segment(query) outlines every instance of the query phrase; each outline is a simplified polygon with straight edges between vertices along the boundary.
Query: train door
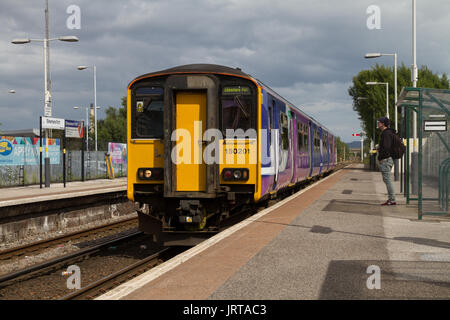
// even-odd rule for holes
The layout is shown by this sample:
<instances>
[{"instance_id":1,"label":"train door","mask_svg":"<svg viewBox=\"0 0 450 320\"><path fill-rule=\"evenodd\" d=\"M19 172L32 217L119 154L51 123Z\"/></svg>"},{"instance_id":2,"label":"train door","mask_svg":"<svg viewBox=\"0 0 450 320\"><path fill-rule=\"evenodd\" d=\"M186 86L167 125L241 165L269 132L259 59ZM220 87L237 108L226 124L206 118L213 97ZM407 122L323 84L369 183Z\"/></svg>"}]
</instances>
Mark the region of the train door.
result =
<instances>
[{"instance_id":1,"label":"train door","mask_svg":"<svg viewBox=\"0 0 450 320\"><path fill-rule=\"evenodd\" d=\"M309 147L310 161L310 172L308 176L312 177L314 170L315 165L317 156L316 151L316 134L315 125L310 122L309 123L309 129L308 127L309 135L309 143L310 149Z\"/></svg>"},{"instance_id":2,"label":"train door","mask_svg":"<svg viewBox=\"0 0 450 320\"><path fill-rule=\"evenodd\" d=\"M290 152L291 160L290 158L291 170L290 183L295 182L296 167L295 162L297 158L296 145L297 147L296 140L296 135L297 129L295 125L296 121L295 122L296 117L295 113L292 111L288 111L289 117L289 124L290 132L289 137L290 135L289 142Z\"/></svg>"},{"instance_id":3,"label":"train door","mask_svg":"<svg viewBox=\"0 0 450 320\"><path fill-rule=\"evenodd\" d=\"M276 115L278 114L275 101L271 96L270 103L271 108L269 108L270 118L270 125L271 129L275 129L273 134L271 144L272 142L274 154L273 155L273 162L272 162L274 166L275 172L273 179L273 183L272 190L276 188L278 176L279 164L279 144L280 136L279 138L280 133L278 128L277 119Z\"/></svg>"},{"instance_id":4,"label":"train door","mask_svg":"<svg viewBox=\"0 0 450 320\"><path fill-rule=\"evenodd\" d=\"M176 155L182 159L177 159L176 170L176 191L197 191L202 192L206 191L206 165L202 159L203 151L203 146L202 135L206 128L206 113L207 105L206 92L192 91L183 91L176 93L176 117L177 139L179 142L176 146Z\"/></svg>"},{"instance_id":5,"label":"train door","mask_svg":"<svg viewBox=\"0 0 450 320\"><path fill-rule=\"evenodd\" d=\"M318 130L318 134L319 142L318 140L319 145L320 163L320 169L318 174L322 173L322 170L324 161L323 144L323 131L321 127L319 127Z\"/></svg>"}]
</instances>

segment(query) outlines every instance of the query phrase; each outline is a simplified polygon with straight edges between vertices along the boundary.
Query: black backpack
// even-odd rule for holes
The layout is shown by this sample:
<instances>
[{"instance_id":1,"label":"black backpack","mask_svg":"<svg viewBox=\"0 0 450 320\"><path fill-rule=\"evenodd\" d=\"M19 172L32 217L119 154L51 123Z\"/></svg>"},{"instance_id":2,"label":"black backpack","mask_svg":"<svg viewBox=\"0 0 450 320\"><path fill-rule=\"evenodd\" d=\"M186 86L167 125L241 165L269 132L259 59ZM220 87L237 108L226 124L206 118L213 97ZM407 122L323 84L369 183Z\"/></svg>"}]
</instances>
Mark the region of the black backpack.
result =
<instances>
[{"instance_id":1,"label":"black backpack","mask_svg":"<svg viewBox=\"0 0 450 320\"><path fill-rule=\"evenodd\" d=\"M393 140L391 157L394 159L400 159L404 154L406 150L406 148L401 138L395 133L393 133Z\"/></svg>"}]
</instances>

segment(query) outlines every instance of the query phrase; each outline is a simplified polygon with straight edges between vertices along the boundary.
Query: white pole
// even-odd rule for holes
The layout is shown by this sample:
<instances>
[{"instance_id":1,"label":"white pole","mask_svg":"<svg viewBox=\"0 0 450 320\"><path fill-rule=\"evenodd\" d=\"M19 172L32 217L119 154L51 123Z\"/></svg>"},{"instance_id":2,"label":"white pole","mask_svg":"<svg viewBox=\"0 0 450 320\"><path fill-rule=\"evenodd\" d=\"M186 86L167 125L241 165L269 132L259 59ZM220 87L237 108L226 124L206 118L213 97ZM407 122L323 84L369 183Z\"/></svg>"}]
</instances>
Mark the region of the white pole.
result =
<instances>
[{"instance_id":1,"label":"white pole","mask_svg":"<svg viewBox=\"0 0 450 320\"><path fill-rule=\"evenodd\" d=\"M97 144L97 104L96 87L96 67L95 65L93 66L94 70L94 110L95 132L95 151L98 151Z\"/></svg>"},{"instance_id":2,"label":"white pole","mask_svg":"<svg viewBox=\"0 0 450 320\"><path fill-rule=\"evenodd\" d=\"M416 0L413 0L412 3L412 21L413 29L412 50L413 59L412 74L412 79L413 87L417 87L418 72L417 71L416 50ZM417 116L416 112L413 112L413 136L414 140L413 147L414 152L418 151L417 150Z\"/></svg>"},{"instance_id":3,"label":"white pole","mask_svg":"<svg viewBox=\"0 0 450 320\"><path fill-rule=\"evenodd\" d=\"M389 83L386 83L386 117L389 118L389 91L388 87Z\"/></svg>"},{"instance_id":4,"label":"white pole","mask_svg":"<svg viewBox=\"0 0 450 320\"><path fill-rule=\"evenodd\" d=\"M52 117L51 102L50 84L49 77L49 23L49 19L48 0L46 0L45 17L45 37L43 42L44 44L44 97L44 115ZM50 174L48 145L48 129L45 129L45 186L50 188Z\"/></svg>"},{"instance_id":5,"label":"white pole","mask_svg":"<svg viewBox=\"0 0 450 320\"><path fill-rule=\"evenodd\" d=\"M394 98L395 122L395 129L397 133L398 131L398 123L397 104L397 53L395 53L394 56Z\"/></svg>"},{"instance_id":6,"label":"white pole","mask_svg":"<svg viewBox=\"0 0 450 320\"><path fill-rule=\"evenodd\" d=\"M89 107L85 107L86 111L86 140L87 138L86 143L86 150L88 153L89 149L89 114L88 110L89 112Z\"/></svg>"},{"instance_id":7,"label":"white pole","mask_svg":"<svg viewBox=\"0 0 450 320\"><path fill-rule=\"evenodd\" d=\"M363 151L363 135L361 132L361 161L362 163L364 158Z\"/></svg>"}]
</instances>

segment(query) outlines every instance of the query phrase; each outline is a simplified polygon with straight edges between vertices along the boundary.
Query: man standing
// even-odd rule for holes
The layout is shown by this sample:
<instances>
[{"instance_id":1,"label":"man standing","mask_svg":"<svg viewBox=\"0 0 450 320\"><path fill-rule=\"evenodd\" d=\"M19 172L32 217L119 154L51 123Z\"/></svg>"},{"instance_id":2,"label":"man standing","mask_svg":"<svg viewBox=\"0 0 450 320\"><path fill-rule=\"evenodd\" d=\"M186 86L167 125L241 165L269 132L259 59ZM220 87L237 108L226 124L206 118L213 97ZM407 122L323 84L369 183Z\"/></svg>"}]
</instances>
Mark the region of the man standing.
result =
<instances>
[{"instance_id":1,"label":"man standing","mask_svg":"<svg viewBox=\"0 0 450 320\"><path fill-rule=\"evenodd\" d=\"M396 205L395 198L395 193L394 188L391 177L391 170L394 164L393 159L391 156L392 152L392 148L395 131L391 128L389 128L390 120L386 117L382 117L377 120L377 126L382 132L378 149L378 154L379 166L382 176L383 180L386 185L389 197L389 199L381 205Z\"/></svg>"}]
</instances>

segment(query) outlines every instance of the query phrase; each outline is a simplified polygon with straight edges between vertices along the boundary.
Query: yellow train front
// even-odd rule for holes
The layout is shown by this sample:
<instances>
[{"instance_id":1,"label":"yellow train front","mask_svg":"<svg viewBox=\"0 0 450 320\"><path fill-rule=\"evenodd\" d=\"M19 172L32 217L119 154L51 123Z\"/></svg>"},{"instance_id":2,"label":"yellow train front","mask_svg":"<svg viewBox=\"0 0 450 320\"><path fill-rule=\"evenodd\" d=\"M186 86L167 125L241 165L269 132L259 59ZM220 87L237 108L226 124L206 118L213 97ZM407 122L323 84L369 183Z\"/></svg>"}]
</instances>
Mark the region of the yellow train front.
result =
<instances>
[{"instance_id":1,"label":"yellow train front","mask_svg":"<svg viewBox=\"0 0 450 320\"><path fill-rule=\"evenodd\" d=\"M259 91L258 82L240 70L216 65L186 65L140 76L129 84L127 94L128 177L128 198L136 203L140 230L153 235L159 240L172 245L181 244L186 245L195 244L217 231L222 221L232 214L234 209L254 202L259 196L257 187L258 167L258 140L256 136Z\"/></svg>"}]
</instances>

